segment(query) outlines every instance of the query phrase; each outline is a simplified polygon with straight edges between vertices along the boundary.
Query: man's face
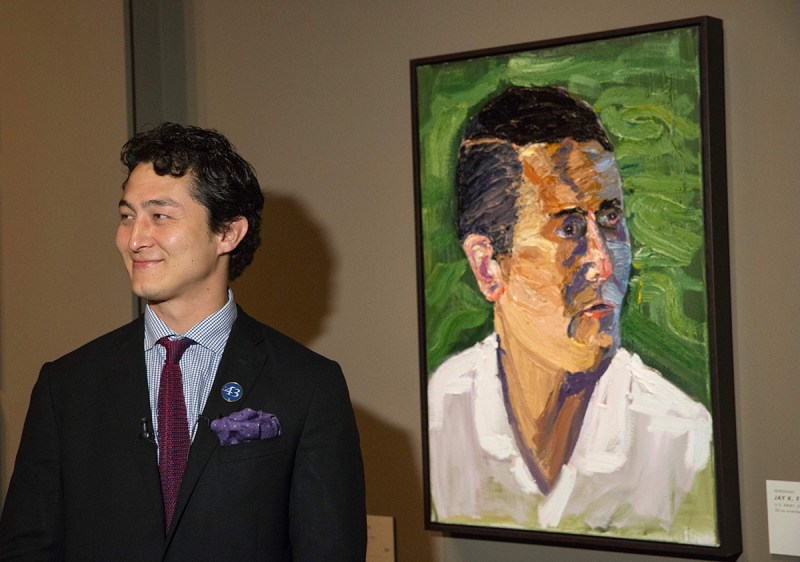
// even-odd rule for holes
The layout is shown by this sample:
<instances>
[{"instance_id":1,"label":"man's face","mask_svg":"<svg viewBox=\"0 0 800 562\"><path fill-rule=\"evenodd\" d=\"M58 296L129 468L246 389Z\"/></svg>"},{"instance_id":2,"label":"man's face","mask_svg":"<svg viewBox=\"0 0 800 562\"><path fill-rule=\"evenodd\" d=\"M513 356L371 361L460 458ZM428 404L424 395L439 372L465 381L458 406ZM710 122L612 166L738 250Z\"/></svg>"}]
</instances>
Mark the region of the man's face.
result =
<instances>
[{"instance_id":1,"label":"man's face","mask_svg":"<svg viewBox=\"0 0 800 562\"><path fill-rule=\"evenodd\" d=\"M125 187L120 205L121 218L116 237L116 246L122 256L131 279L133 292L156 306L165 303L183 305L188 310L204 308L211 294L215 299L227 282L227 261L222 258L225 249L222 244L222 235L209 231L207 210L190 196L190 174L177 178L157 175L150 163L142 163L132 171Z\"/></svg>"},{"instance_id":2,"label":"man's face","mask_svg":"<svg viewBox=\"0 0 800 562\"><path fill-rule=\"evenodd\" d=\"M620 313L627 284L631 257L629 237L623 213L623 196L620 177L614 156L595 141L580 143L567 139L561 143L531 145L522 150L523 179L518 202L519 211L511 253L497 257L504 291L495 304L495 317L503 333L540 355L540 360L572 372L591 370L618 348Z\"/></svg>"}]
</instances>

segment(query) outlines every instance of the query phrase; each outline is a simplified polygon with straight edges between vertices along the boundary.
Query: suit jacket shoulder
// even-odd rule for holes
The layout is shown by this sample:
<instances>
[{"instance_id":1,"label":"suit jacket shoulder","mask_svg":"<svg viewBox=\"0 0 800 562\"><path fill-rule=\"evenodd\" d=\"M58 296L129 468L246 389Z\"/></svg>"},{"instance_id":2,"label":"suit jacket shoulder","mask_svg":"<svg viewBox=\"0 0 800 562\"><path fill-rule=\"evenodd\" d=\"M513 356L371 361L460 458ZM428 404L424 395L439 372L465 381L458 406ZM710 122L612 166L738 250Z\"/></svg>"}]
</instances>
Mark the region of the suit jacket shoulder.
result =
<instances>
[{"instance_id":1,"label":"suit jacket shoulder","mask_svg":"<svg viewBox=\"0 0 800 562\"><path fill-rule=\"evenodd\" d=\"M120 354L135 353L143 355L143 348L144 326L143 316L139 316L131 322L104 334L90 341L52 361L45 363L53 372L80 369L86 372L92 372L92 366L101 358L109 358L113 360L120 360ZM129 360L125 356L123 360Z\"/></svg>"}]
</instances>

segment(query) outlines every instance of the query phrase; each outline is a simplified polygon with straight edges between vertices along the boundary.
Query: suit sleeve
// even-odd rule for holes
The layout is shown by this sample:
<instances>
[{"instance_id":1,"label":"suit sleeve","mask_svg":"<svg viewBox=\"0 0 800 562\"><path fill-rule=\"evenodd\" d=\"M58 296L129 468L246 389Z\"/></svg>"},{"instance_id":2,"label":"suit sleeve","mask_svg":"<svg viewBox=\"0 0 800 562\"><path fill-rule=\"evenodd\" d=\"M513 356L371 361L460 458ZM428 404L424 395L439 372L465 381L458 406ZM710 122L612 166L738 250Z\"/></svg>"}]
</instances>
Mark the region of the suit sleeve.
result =
<instances>
[{"instance_id":1,"label":"suit sleeve","mask_svg":"<svg viewBox=\"0 0 800 562\"><path fill-rule=\"evenodd\" d=\"M299 442L293 471L290 501L290 525L293 559L297 561L335 560L340 561L363 561L366 553L366 528L364 475L357 428L345 380L339 366L334 363L332 368L324 373L313 392L303 431Z\"/></svg>"},{"instance_id":2,"label":"suit sleeve","mask_svg":"<svg viewBox=\"0 0 800 562\"><path fill-rule=\"evenodd\" d=\"M0 559L33 561L62 560L64 556L63 509L60 443L51 391L49 366L45 365L33 390L14 469L0 521Z\"/></svg>"}]
</instances>

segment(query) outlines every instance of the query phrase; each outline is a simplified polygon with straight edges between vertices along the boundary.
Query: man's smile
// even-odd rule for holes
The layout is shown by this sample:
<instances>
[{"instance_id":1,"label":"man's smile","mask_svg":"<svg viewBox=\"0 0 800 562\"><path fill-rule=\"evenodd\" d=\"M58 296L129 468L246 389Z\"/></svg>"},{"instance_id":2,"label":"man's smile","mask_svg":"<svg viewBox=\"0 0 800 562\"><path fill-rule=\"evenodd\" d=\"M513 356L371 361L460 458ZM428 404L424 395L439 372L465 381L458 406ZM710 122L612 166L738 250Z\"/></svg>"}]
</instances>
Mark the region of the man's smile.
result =
<instances>
[{"instance_id":1,"label":"man's smile","mask_svg":"<svg viewBox=\"0 0 800 562\"><path fill-rule=\"evenodd\" d=\"M160 259L132 259L131 261L133 269L137 269L138 270L147 268L155 265L164 261Z\"/></svg>"}]
</instances>

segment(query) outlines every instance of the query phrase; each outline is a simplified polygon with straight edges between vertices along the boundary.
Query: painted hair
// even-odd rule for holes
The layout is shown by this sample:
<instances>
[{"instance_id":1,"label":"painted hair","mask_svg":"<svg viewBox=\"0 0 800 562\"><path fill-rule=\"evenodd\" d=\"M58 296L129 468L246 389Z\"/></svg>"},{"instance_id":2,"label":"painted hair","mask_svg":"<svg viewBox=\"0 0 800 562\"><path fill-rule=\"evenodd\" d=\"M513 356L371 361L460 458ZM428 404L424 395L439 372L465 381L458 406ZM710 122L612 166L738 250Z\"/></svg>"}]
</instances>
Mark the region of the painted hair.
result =
<instances>
[{"instance_id":1,"label":"painted hair","mask_svg":"<svg viewBox=\"0 0 800 562\"><path fill-rule=\"evenodd\" d=\"M264 199L252 166L239 155L229 141L217 131L172 123L164 123L154 128L137 134L124 145L121 154L121 159L128 169L128 177L139 163L151 163L156 173L162 176L182 177L188 173L191 179L191 197L208 210L208 222L210 230L215 233L223 232L234 219L242 215L248 221L247 234L231 253L228 275L229 281L237 278L252 261L254 254L260 243L261 217Z\"/></svg>"},{"instance_id":2,"label":"painted hair","mask_svg":"<svg viewBox=\"0 0 800 562\"><path fill-rule=\"evenodd\" d=\"M528 145L538 143L558 143L567 138L580 142L597 141L608 151L614 150L596 114L588 104L575 98L562 88L552 87L514 87L508 88L488 101L467 124L459 152L456 173L456 187L458 203L457 231L461 240L474 232L488 237L495 252L499 254L507 253L512 246L515 225L518 217L517 200L523 172L518 150Z\"/></svg>"}]
</instances>

